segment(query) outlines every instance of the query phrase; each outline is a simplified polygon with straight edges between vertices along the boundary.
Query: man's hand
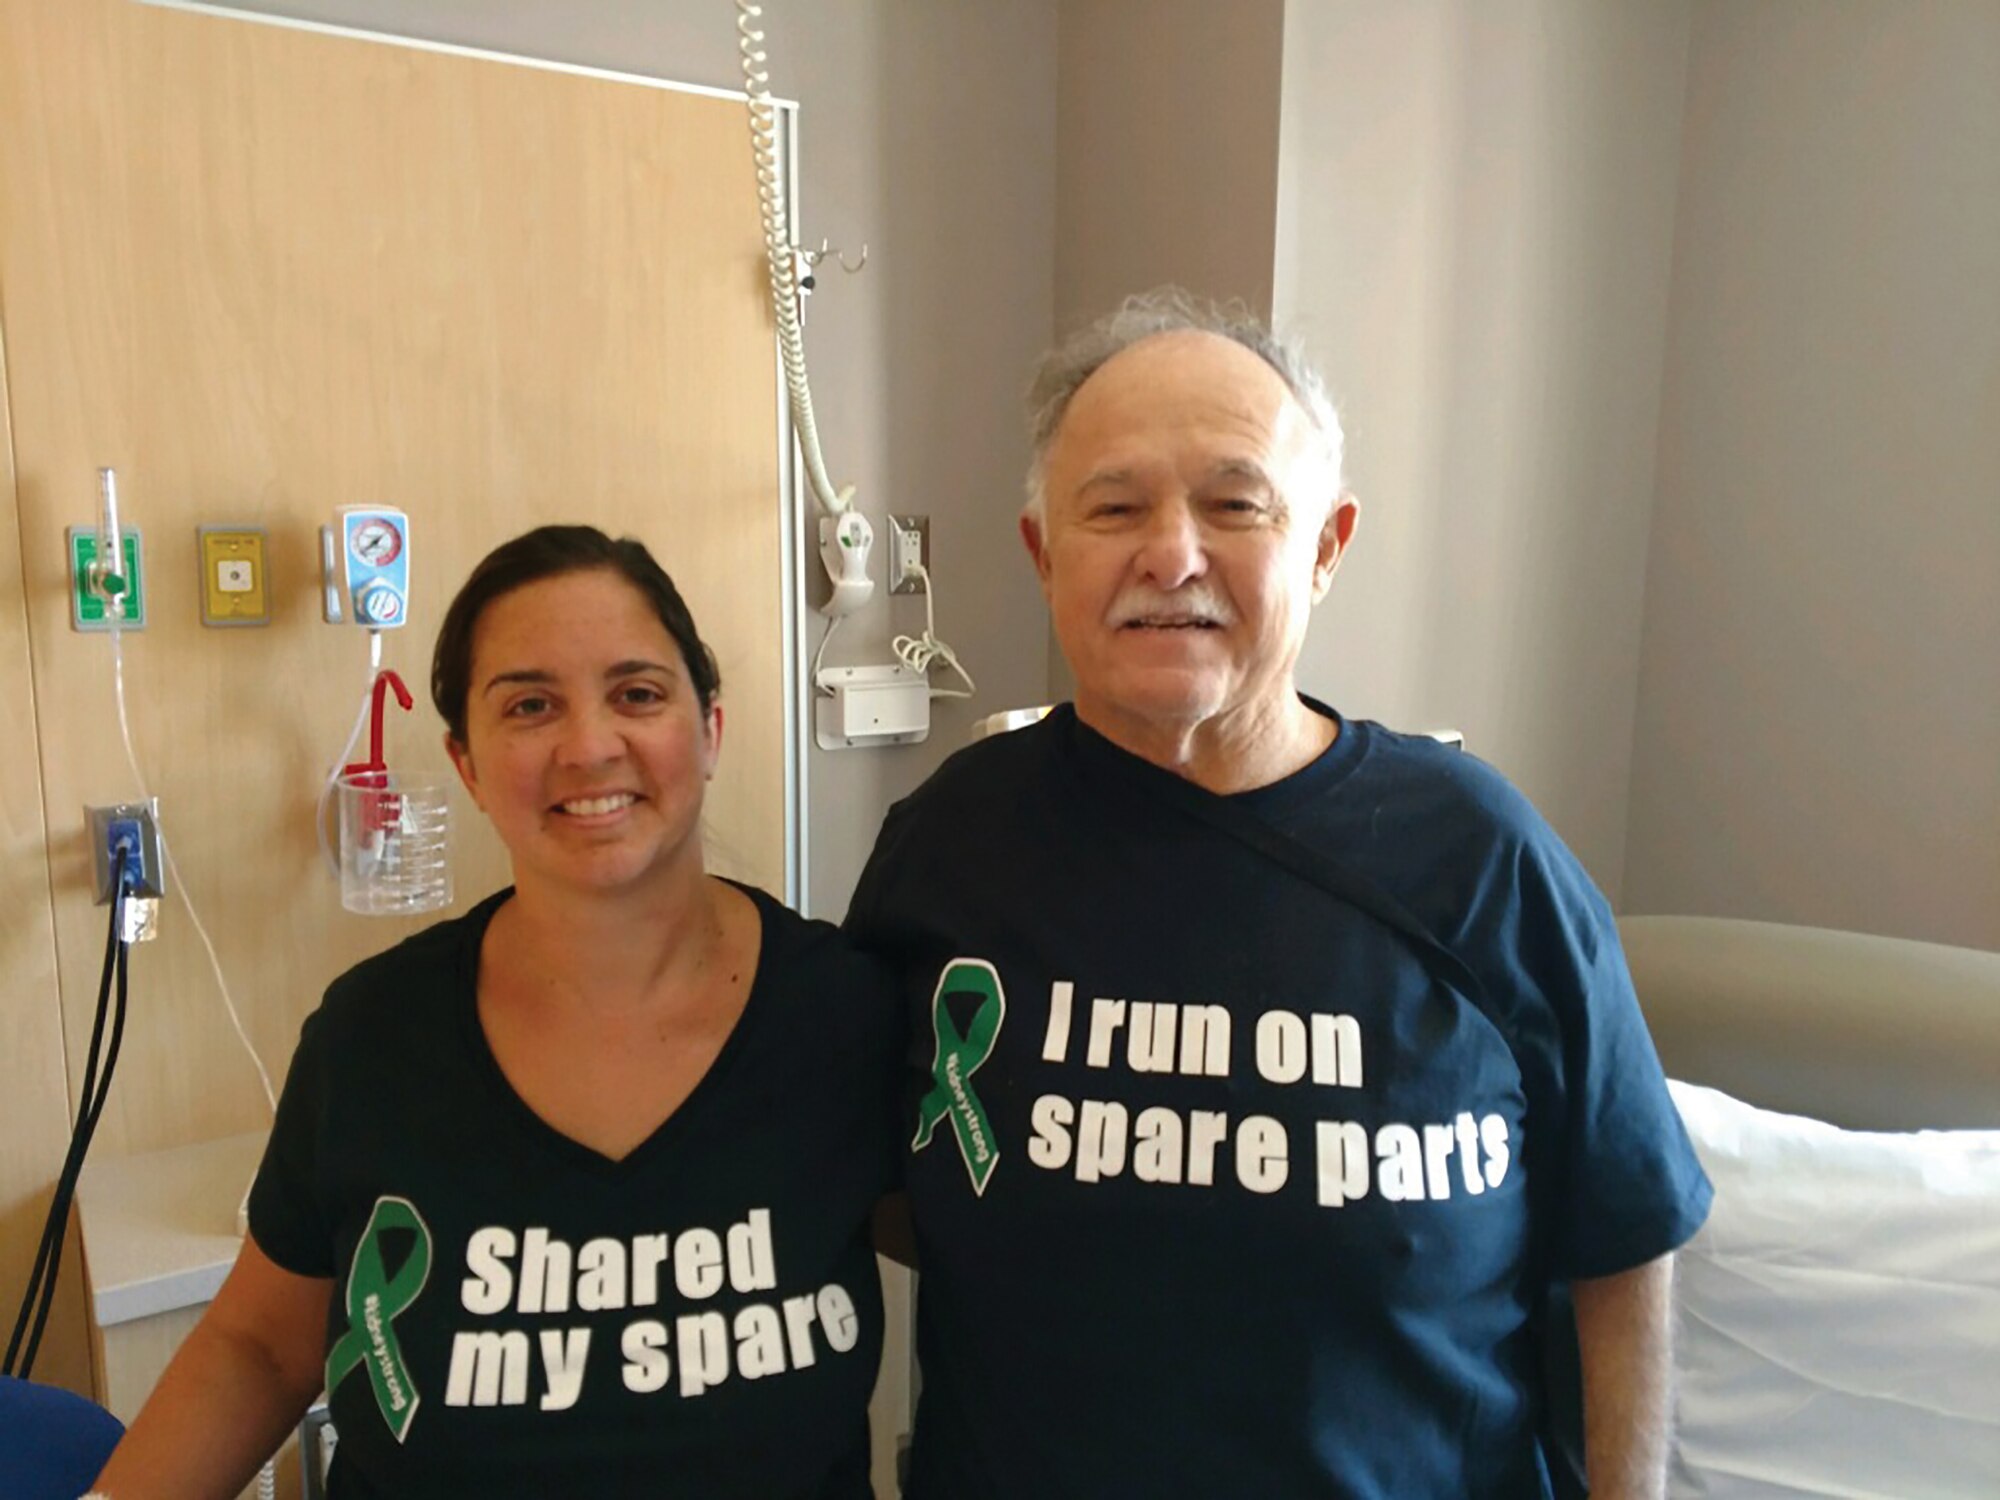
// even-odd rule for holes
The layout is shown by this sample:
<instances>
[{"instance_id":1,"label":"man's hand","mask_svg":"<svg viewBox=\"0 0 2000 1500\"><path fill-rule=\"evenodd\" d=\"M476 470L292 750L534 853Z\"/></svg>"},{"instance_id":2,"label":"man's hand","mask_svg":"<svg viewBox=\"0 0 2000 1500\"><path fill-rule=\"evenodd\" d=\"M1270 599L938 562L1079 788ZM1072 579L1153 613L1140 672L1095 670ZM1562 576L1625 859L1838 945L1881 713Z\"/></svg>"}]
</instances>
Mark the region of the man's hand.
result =
<instances>
[{"instance_id":1,"label":"man's hand","mask_svg":"<svg viewBox=\"0 0 2000 1500\"><path fill-rule=\"evenodd\" d=\"M1591 1500L1664 1500L1672 1409L1671 1350L1671 1295L1674 1257L1667 1255L1626 1272L1572 1283L1584 1387L1585 1459Z\"/></svg>"}]
</instances>

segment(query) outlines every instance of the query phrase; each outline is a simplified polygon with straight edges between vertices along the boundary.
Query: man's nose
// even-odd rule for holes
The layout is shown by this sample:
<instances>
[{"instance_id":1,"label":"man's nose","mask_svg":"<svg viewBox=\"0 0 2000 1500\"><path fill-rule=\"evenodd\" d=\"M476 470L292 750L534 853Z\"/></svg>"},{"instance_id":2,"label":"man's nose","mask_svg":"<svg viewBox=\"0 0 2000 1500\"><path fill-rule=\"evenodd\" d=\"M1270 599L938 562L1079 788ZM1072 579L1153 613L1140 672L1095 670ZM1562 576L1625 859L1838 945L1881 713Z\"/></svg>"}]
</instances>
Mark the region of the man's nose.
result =
<instances>
[{"instance_id":1,"label":"man's nose","mask_svg":"<svg viewBox=\"0 0 2000 1500\"><path fill-rule=\"evenodd\" d=\"M1207 569L1205 542L1198 519L1185 501L1173 501L1154 506L1149 513L1136 562L1140 575L1159 587L1171 590L1203 575Z\"/></svg>"}]
</instances>

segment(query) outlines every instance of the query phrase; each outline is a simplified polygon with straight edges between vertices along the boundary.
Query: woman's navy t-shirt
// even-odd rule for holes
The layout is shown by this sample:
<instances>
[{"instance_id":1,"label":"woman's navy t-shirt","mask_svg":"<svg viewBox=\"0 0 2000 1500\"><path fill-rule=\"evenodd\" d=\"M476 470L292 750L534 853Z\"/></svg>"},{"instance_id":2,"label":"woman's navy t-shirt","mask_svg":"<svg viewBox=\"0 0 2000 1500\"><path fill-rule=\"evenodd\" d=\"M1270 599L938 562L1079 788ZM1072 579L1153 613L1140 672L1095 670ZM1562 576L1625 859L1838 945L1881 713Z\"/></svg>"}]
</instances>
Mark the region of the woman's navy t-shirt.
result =
<instances>
[{"instance_id":1,"label":"woman's navy t-shirt","mask_svg":"<svg viewBox=\"0 0 2000 1500\"><path fill-rule=\"evenodd\" d=\"M505 892L349 971L306 1023L250 1204L250 1232L272 1261L300 1275L335 1278L328 1325L328 1385L338 1437L333 1496L608 1495L755 1500L860 1500L869 1495L866 1411L883 1340L879 1277L865 1233L871 1206L899 1177L897 1101L905 1039L891 979L828 924L807 921L751 890L762 923L758 967L740 1020L707 1074L655 1135L615 1163L549 1128L512 1090L487 1047L474 1000L482 937Z\"/></svg>"}]
</instances>

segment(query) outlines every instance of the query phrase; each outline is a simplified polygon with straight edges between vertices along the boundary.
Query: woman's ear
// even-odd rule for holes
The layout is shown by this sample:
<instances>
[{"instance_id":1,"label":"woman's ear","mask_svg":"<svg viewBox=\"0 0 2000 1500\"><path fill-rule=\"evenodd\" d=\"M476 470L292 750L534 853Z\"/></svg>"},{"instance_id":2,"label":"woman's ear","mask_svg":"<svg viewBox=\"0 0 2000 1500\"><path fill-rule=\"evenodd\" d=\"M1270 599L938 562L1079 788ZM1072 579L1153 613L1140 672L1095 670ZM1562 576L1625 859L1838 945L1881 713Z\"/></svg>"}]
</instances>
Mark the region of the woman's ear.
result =
<instances>
[{"instance_id":1,"label":"woman's ear","mask_svg":"<svg viewBox=\"0 0 2000 1500\"><path fill-rule=\"evenodd\" d=\"M713 780L716 771L722 739L724 718L722 705L719 700L712 701L704 716L704 743L703 758L704 780Z\"/></svg>"},{"instance_id":2,"label":"woman's ear","mask_svg":"<svg viewBox=\"0 0 2000 1500\"><path fill-rule=\"evenodd\" d=\"M467 792L483 812L483 804L480 800L475 766L469 748L459 742L448 730L443 739L444 747Z\"/></svg>"}]
</instances>

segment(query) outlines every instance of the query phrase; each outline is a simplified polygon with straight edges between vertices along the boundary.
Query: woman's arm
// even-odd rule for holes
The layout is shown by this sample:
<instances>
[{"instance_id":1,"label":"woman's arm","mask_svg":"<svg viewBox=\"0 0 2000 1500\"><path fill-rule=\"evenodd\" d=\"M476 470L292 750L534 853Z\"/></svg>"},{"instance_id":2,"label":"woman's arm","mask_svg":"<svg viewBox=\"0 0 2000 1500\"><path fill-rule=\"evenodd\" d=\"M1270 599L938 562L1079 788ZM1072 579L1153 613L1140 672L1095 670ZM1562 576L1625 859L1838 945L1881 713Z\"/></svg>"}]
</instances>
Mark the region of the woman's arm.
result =
<instances>
[{"instance_id":1,"label":"woman's arm","mask_svg":"<svg viewBox=\"0 0 2000 1500\"><path fill-rule=\"evenodd\" d=\"M94 1490L114 1500L145 1500L149 1497L227 1500L237 1494L296 1424L321 1387L330 1281L296 1275L277 1266L247 1236L233 1269L212 1304L181 1347L98 1480Z\"/></svg>"}]
</instances>

